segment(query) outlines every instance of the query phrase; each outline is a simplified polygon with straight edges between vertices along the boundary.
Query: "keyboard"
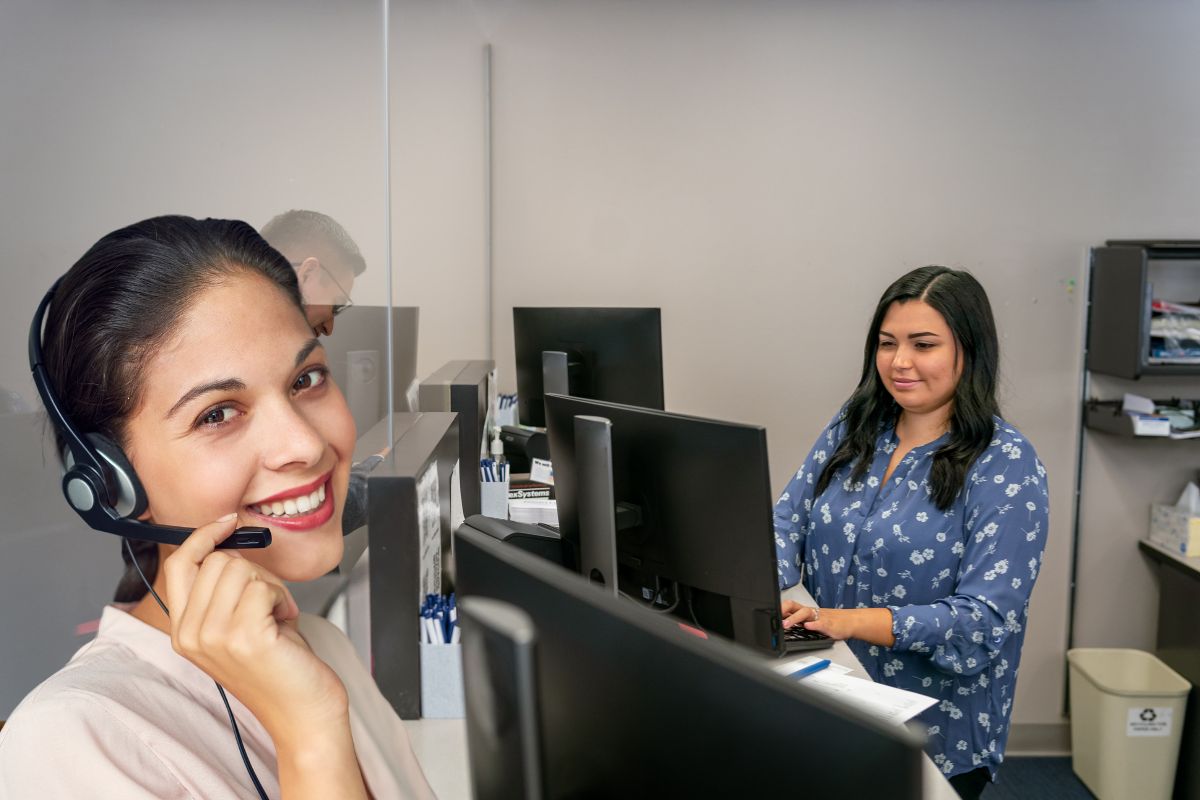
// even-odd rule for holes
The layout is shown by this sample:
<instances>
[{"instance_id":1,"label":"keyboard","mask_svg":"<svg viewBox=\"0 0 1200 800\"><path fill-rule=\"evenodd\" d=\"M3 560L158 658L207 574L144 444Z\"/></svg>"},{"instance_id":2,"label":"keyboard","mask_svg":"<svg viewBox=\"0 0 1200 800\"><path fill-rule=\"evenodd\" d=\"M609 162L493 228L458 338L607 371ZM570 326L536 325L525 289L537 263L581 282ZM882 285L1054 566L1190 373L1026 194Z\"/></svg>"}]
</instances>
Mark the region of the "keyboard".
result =
<instances>
[{"instance_id":1,"label":"keyboard","mask_svg":"<svg viewBox=\"0 0 1200 800\"><path fill-rule=\"evenodd\" d=\"M822 633L806 629L801 624L783 630L785 652L789 652L820 649L832 647L834 640Z\"/></svg>"}]
</instances>

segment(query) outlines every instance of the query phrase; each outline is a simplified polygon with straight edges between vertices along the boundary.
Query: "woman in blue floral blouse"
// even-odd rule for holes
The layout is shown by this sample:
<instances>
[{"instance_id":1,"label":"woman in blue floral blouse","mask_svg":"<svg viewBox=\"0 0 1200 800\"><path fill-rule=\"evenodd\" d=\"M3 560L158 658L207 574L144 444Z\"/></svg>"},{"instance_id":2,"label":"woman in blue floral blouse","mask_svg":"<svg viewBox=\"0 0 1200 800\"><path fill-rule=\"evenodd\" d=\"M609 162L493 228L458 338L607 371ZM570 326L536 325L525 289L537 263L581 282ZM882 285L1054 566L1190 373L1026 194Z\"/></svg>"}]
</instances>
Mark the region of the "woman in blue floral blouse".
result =
<instances>
[{"instance_id":1,"label":"woman in blue floral blouse","mask_svg":"<svg viewBox=\"0 0 1200 800\"><path fill-rule=\"evenodd\" d=\"M1041 565L1048 522L1047 474L1027 439L1000 417L996 396L999 354L993 315L984 288L967 272L932 266L911 271L889 287L879 302L867 338L862 378L849 400L829 424L775 506L775 527L780 585L785 588L803 580L818 607L784 601L785 627L799 624L846 641L875 680L940 699L918 718L928 729L927 751L963 797L978 798L1003 759L1030 596Z\"/></svg>"}]
</instances>

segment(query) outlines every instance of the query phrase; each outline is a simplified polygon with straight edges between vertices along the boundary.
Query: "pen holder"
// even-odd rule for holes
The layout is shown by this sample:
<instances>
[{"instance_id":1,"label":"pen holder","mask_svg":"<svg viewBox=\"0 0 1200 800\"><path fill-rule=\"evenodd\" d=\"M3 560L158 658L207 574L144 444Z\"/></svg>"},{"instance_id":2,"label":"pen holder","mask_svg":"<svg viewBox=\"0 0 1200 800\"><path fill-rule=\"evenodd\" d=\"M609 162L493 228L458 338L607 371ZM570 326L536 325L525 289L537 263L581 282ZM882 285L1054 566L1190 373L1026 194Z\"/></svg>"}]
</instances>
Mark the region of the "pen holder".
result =
<instances>
[{"instance_id":1,"label":"pen holder","mask_svg":"<svg viewBox=\"0 0 1200 800\"><path fill-rule=\"evenodd\" d=\"M509 481L493 482L483 481L481 485L481 512L484 516L508 520Z\"/></svg>"},{"instance_id":2,"label":"pen holder","mask_svg":"<svg viewBox=\"0 0 1200 800\"><path fill-rule=\"evenodd\" d=\"M420 642L421 693L421 718L461 718L465 717L462 669L462 644L431 644Z\"/></svg>"}]
</instances>

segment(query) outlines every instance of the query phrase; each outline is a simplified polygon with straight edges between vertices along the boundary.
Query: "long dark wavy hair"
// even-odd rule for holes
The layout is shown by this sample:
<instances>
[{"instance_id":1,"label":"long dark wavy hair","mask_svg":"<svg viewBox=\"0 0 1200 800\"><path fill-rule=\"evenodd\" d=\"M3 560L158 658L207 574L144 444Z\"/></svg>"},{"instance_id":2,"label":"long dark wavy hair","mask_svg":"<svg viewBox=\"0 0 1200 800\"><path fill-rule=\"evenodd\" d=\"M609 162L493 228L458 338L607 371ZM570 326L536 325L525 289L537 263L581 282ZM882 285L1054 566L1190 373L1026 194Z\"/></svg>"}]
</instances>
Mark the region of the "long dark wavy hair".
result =
<instances>
[{"instance_id":1,"label":"long dark wavy hair","mask_svg":"<svg viewBox=\"0 0 1200 800\"><path fill-rule=\"evenodd\" d=\"M66 414L81 432L100 432L124 448L126 444L126 423L139 405L149 356L170 336L199 292L241 271L261 275L280 287L303 314L296 275L289 263L246 222L161 215L104 235L74 264L61 281L48 310L43 343L47 373ZM147 591L126 550L121 547L126 569L113 598L119 603L141 600ZM158 569L158 545L148 542L128 540L146 578L153 583ZM63 453L64 437L57 431L58 453Z\"/></svg>"},{"instance_id":2,"label":"long dark wavy hair","mask_svg":"<svg viewBox=\"0 0 1200 800\"><path fill-rule=\"evenodd\" d=\"M870 467L879 433L897 422L901 409L878 376L876 365L879 331L887 311L894 304L920 299L942 315L954 337L963 369L953 397L948 441L934 453L930 480L933 500L940 510L947 511L961 491L970 465L982 454L994 436L994 419L1000 412L996 396L999 362L999 346L992 310L984 288L970 273L941 266L926 266L911 271L889 286L878 303L867 335L861 379L846 405L843 417L846 434L820 474L815 490L818 497L828 486L839 469L851 464L851 482L861 481Z\"/></svg>"}]
</instances>

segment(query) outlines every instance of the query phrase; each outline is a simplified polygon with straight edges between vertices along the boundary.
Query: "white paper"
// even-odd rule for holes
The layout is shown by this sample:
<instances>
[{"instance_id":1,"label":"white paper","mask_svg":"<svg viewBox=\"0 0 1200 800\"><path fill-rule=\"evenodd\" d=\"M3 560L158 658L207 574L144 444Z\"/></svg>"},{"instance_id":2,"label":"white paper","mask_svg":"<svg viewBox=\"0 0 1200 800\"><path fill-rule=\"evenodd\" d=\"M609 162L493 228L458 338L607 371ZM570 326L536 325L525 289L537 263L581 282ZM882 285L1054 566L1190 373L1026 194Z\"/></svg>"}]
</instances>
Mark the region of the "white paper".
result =
<instances>
[{"instance_id":1,"label":"white paper","mask_svg":"<svg viewBox=\"0 0 1200 800\"><path fill-rule=\"evenodd\" d=\"M1130 393L1125 393L1123 397L1122 408L1123 413L1132 414L1155 415L1156 410L1154 400Z\"/></svg>"},{"instance_id":2,"label":"white paper","mask_svg":"<svg viewBox=\"0 0 1200 800\"><path fill-rule=\"evenodd\" d=\"M815 656L805 656L781 659L771 668L775 671L787 676L822 659ZM822 671L830 670L838 674L846 674L851 672L851 668L833 663L832 663Z\"/></svg>"},{"instance_id":3,"label":"white paper","mask_svg":"<svg viewBox=\"0 0 1200 800\"><path fill-rule=\"evenodd\" d=\"M420 588L418 603L424 600L427 594L441 595L442 556L441 547L441 527L437 462L435 459L418 479L416 485L418 508L418 518L420 565Z\"/></svg>"},{"instance_id":4,"label":"white paper","mask_svg":"<svg viewBox=\"0 0 1200 800\"><path fill-rule=\"evenodd\" d=\"M556 501L552 499L528 498L526 499L509 500L508 507L509 519L513 521L533 524L542 523L557 526L558 520Z\"/></svg>"},{"instance_id":5,"label":"white paper","mask_svg":"<svg viewBox=\"0 0 1200 800\"><path fill-rule=\"evenodd\" d=\"M457 531L465 518L462 501L460 475L460 462L456 461L452 469L450 477L451 485L451 506L450 515L451 533Z\"/></svg>"},{"instance_id":6,"label":"white paper","mask_svg":"<svg viewBox=\"0 0 1200 800\"><path fill-rule=\"evenodd\" d=\"M1200 501L1200 488L1193 482L1189 482L1177 501L1176 506L1192 515L1196 515Z\"/></svg>"},{"instance_id":7,"label":"white paper","mask_svg":"<svg viewBox=\"0 0 1200 800\"><path fill-rule=\"evenodd\" d=\"M552 463L549 461L537 458L531 459L530 480L534 482L554 486L554 477Z\"/></svg>"},{"instance_id":8,"label":"white paper","mask_svg":"<svg viewBox=\"0 0 1200 800\"><path fill-rule=\"evenodd\" d=\"M886 723L900 725L938 702L936 698L884 685L867 679L857 678L844 672L837 671L831 666L799 680L806 686L847 706L852 707ZM792 665L793 671L799 667Z\"/></svg>"}]
</instances>

